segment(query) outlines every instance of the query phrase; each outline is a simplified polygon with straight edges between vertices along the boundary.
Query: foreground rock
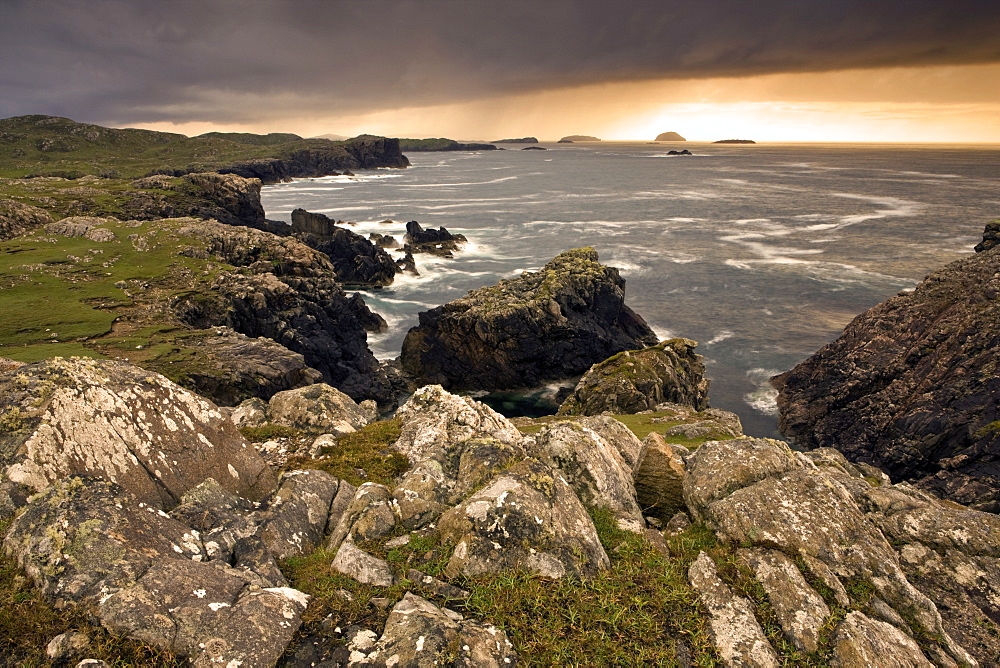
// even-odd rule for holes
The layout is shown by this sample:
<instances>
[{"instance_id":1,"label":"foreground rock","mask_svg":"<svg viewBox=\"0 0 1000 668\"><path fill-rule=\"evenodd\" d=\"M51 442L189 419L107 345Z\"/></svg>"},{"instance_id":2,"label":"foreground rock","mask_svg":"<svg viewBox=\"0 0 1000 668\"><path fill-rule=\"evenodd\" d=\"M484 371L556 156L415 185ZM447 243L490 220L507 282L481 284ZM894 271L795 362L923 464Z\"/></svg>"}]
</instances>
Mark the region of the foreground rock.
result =
<instances>
[{"instance_id":1,"label":"foreground rock","mask_svg":"<svg viewBox=\"0 0 1000 668\"><path fill-rule=\"evenodd\" d=\"M600 265L596 251L586 248L568 251L556 257L541 270L470 292L468 296L420 314L420 324L409 331L403 344L401 360L403 369L421 384L436 383L450 389L513 389L536 386L546 381L579 375L593 364L624 350L640 348L656 343L656 337L644 320L624 304L624 281L615 269Z\"/></svg>"},{"instance_id":2,"label":"foreground rock","mask_svg":"<svg viewBox=\"0 0 1000 668\"><path fill-rule=\"evenodd\" d=\"M630 414L652 409L665 402L690 406L697 410L707 409L709 380L704 377L703 357L694 353L696 342L686 339L671 339L645 349L620 353L590 368L577 384L572 393L559 408L559 415L596 415L606 411L616 414Z\"/></svg>"},{"instance_id":3,"label":"foreground rock","mask_svg":"<svg viewBox=\"0 0 1000 668\"><path fill-rule=\"evenodd\" d=\"M908 480L947 498L985 510L1000 512L1000 413L996 397L1000 396L1000 377L995 370L1000 351L1000 251L994 248L955 262L928 276L912 293L900 294L858 316L838 339L801 364L771 381L779 390L780 428L796 445L807 448L830 446L841 450L849 459L873 464L889 473L893 480Z\"/></svg>"},{"instance_id":4,"label":"foreground rock","mask_svg":"<svg viewBox=\"0 0 1000 668\"><path fill-rule=\"evenodd\" d=\"M91 610L106 628L186 657L197 664L272 666L298 628L309 597L291 588L253 585L242 572L219 562L205 562L208 556L198 532L141 503L115 484L96 478L73 477L59 482L34 499L12 525L4 542L4 550L16 559L44 594L60 607L82 606Z\"/></svg>"},{"instance_id":5,"label":"foreground rock","mask_svg":"<svg viewBox=\"0 0 1000 668\"><path fill-rule=\"evenodd\" d=\"M215 405L163 378L119 361L56 358L0 374L0 467L0 477L37 493L52 483L74 474L99 475L119 484L146 505L156 508L173 508L184 493L211 476L232 493L259 500L275 488L276 476Z\"/></svg>"}]
</instances>

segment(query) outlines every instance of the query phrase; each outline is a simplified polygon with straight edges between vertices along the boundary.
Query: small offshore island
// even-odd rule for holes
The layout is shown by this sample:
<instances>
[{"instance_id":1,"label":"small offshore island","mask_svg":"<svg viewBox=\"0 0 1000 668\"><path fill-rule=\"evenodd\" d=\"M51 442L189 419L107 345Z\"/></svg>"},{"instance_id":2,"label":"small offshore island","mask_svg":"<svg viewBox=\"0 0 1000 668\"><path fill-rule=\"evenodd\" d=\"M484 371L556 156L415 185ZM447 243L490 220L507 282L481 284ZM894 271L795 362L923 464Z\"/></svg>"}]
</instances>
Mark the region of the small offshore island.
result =
<instances>
[{"instance_id":1,"label":"small offshore island","mask_svg":"<svg viewBox=\"0 0 1000 668\"><path fill-rule=\"evenodd\" d=\"M289 224L266 220L259 198L262 183L409 165L401 146L451 146L450 140L405 140L368 136L339 141L275 134L185 135L105 128L44 115L0 119L0 446L1 595L17 613L0 618L4 653L18 664L85 659L161 665L303 666L552 665L570 661L593 665L995 665L1000 658L1000 471L997 358L1000 350L1000 222L988 223L976 251L854 319L839 339L774 379L786 442L746 436L737 415L711 407L709 382L695 340L658 337L625 300L625 281L592 247L566 249L543 266L421 312L396 361L377 361L365 340L386 322L345 286L384 286L415 270L413 253L431 253L446 262L470 240L409 220L402 243L389 235L353 233L340 221L297 207ZM538 418L507 418L472 397L493 389L526 388L579 377L556 413Z\"/></svg>"}]
</instances>

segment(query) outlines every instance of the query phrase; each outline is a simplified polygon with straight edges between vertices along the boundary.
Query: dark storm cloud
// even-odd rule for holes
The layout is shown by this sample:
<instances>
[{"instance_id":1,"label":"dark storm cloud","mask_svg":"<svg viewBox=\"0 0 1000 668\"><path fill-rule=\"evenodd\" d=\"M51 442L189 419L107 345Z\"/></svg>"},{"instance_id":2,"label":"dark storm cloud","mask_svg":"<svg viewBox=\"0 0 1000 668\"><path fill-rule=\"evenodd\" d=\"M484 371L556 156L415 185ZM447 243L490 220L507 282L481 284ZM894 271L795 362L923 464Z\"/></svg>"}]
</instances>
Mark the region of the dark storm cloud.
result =
<instances>
[{"instance_id":1,"label":"dark storm cloud","mask_svg":"<svg viewBox=\"0 0 1000 668\"><path fill-rule=\"evenodd\" d=\"M245 121L467 100L486 96L581 84L656 78L687 78L910 65L1000 62L1000 3L991 1L767 0L467 1L413 0L383 1L227 0L172 1L116 0L9 0L0 6L0 117L30 113L46 113L111 124L158 121Z\"/></svg>"}]
</instances>

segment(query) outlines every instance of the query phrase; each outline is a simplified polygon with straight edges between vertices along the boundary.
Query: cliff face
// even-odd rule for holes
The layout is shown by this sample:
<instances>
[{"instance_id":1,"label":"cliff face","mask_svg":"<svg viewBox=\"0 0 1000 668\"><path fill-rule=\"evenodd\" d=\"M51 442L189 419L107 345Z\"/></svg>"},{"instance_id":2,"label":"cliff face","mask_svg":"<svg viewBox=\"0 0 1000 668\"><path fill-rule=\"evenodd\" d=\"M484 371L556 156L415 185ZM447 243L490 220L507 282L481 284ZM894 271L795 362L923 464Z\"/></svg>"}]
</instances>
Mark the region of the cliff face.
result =
<instances>
[{"instance_id":1,"label":"cliff face","mask_svg":"<svg viewBox=\"0 0 1000 668\"><path fill-rule=\"evenodd\" d=\"M908 480L951 499L983 509L1000 512L1000 376L997 366L1000 355L1000 250L993 248L953 263L928 276L913 292L900 294L856 317L841 337L792 370L772 379L779 392L780 428L795 444L809 448L832 446L843 452L852 460L871 463L888 472L896 480Z\"/></svg>"},{"instance_id":2,"label":"cliff face","mask_svg":"<svg viewBox=\"0 0 1000 668\"><path fill-rule=\"evenodd\" d=\"M419 314L419 325L411 329L404 340L401 359L404 370L423 383L437 383L456 389L512 389L536 386L542 382L579 375L593 364L619 352L655 344L657 339L644 320L624 304L624 282L616 269L602 266L592 247L564 252L548 263L540 272L525 273L519 278L471 291L466 297Z\"/></svg>"}]
</instances>

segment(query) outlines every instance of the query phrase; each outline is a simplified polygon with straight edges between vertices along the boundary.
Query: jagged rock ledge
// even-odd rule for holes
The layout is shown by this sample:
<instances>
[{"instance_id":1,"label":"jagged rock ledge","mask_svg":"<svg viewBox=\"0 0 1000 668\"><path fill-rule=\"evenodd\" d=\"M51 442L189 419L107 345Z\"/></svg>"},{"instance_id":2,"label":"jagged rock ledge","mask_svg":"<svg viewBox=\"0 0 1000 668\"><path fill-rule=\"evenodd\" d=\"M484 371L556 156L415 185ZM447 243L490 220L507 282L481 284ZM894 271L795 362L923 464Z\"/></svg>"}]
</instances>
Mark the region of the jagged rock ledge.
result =
<instances>
[{"instance_id":1,"label":"jagged rock ledge","mask_svg":"<svg viewBox=\"0 0 1000 668\"><path fill-rule=\"evenodd\" d=\"M850 459L872 464L888 472L894 481L907 480L952 500L984 510L1000 511L1000 416L997 399L1000 394L1000 375L996 372L1000 351L1000 251L984 240L984 250L932 273L913 291L902 293L856 317L839 338L788 372L771 380L779 392L780 428L799 448L835 447ZM995 233L996 223L986 228L986 238Z\"/></svg>"}]
</instances>

